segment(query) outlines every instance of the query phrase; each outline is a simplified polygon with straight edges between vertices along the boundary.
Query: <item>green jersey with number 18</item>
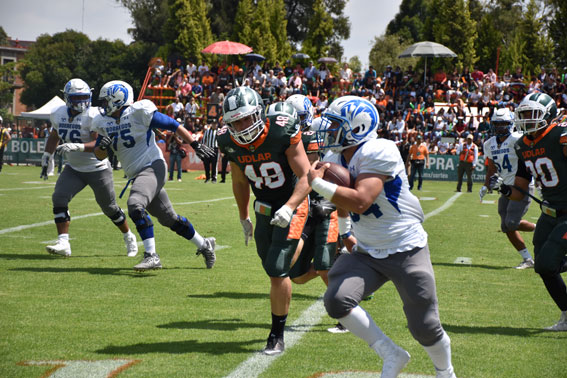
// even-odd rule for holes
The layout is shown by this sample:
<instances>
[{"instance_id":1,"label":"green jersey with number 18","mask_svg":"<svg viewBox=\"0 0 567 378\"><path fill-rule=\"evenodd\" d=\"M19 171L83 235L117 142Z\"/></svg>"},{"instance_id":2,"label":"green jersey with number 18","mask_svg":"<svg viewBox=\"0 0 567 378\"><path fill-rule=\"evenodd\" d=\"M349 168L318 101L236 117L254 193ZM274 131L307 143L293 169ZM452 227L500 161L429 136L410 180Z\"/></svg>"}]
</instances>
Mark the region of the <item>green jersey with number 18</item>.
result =
<instances>
[{"instance_id":1,"label":"green jersey with number 18","mask_svg":"<svg viewBox=\"0 0 567 378\"><path fill-rule=\"evenodd\" d=\"M289 164L285 152L290 146L301 142L301 134L298 121L284 113L271 116L267 116L264 130L255 141L247 145L243 145L235 141L231 136L227 126L220 129L217 134L217 141L220 151L226 156L228 160L235 163L246 176L258 201L266 202L271 204L278 205L285 203L290 197L294 189L296 178Z\"/></svg>"}]
</instances>

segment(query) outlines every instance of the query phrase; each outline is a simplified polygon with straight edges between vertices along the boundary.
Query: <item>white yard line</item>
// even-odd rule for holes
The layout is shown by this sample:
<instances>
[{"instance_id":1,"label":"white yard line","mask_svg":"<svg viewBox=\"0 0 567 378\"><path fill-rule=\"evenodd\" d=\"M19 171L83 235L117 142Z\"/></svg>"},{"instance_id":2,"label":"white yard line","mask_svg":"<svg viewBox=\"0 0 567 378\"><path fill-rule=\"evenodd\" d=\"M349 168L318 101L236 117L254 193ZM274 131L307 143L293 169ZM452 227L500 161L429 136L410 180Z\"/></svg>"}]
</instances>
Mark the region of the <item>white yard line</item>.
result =
<instances>
[{"instance_id":1,"label":"white yard line","mask_svg":"<svg viewBox=\"0 0 567 378\"><path fill-rule=\"evenodd\" d=\"M323 304L322 299L319 299L300 315L300 316L291 326L291 330L287 329L285 340L286 350L288 350L298 343L305 333L321 322L321 320L326 314ZM285 353L275 356L270 356L264 355L260 352L256 352L246 360L236 367L227 377L234 378L246 377L247 378L257 377L265 371L274 361ZM440 207L425 215L425 219L436 215L449 208L462 193L456 193L450 198Z\"/></svg>"},{"instance_id":2,"label":"white yard line","mask_svg":"<svg viewBox=\"0 0 567 378\"><path fill-rule=\"evenodd\" d=\"M18 226L5 229L0 229L0 235L20 231L27 229L49 225L53 225L53 219L48 221L40 222L32 224ZM234 198L232 197L225 197L207 200L199 201L185 202L175 203L172 205L183 205L203 203L214 202L230 199ZM101 211L96 213L86 214L85 215L73 216L71 220L76 220L90 217L104 215Z\"/></svg>"}]
</instances>

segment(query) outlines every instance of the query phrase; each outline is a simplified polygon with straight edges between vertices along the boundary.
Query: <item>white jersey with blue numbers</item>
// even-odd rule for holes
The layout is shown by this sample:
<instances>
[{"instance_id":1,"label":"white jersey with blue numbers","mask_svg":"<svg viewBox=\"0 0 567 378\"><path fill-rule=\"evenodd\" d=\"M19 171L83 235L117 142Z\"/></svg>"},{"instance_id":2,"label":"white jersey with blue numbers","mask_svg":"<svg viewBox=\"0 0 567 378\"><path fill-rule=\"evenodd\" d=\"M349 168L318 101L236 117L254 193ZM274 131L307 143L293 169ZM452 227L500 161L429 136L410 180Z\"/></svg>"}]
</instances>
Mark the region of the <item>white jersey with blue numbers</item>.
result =
<instances>
[{"instance_id":1,"label":"white jersey with blue numbers","mask_svg":"<svg viewBox=\"0 0 567 378\"><path fill-rule=\"evenodd\" d=\"M394 253L408 251L418 247L425 247L427 243L427 234L423 228L424 214L418 199L410 192L405 167L398 149L392 141L384 139L374 139L365 143L358 148L348 165L348 169L355 179L361 174L366 173L388 176L383 189L369 209L362 214L351 214L352 230L359 246L375 258L385 258ZM341 164L341 154L329 152L323 160Z\"/></svg>"},{"instance_id":2,"label":"white jersey with blue numbers","mask_svg":"<svg viewBox=\"0 0 567 378\"><path fill-rule=\"evenodd\" d=\"M484 144L484 150L486 157L492 160L496 167L498 173L503 179L504 184L513 186L518 164L518 158L514 148L515 142L524 136L520 133L514 132L506 138L501 144L498 144L498 140L496 136L489 138Z\"/></svg>"},{"instance_id":3,"label":"white jersey with blue numbers","mask_svg":"<svg viewBox=\"0 0 567 378\"><path fill-rule=\"evenodd\" d=\"M91 123L94 117L100 113L98 109L94 107L89 107L88 109L72 118L70 117L67 106L63 105L54 109L50 115L50 120L54 129L57 131L59 137L63 143L86 143L93 140L91 128ZM77 171L84 172L90 172L103 170L109 168L108 160L99 161L92 152L75 152L66 154L67 164Z\"/></svg>"},{"instance_id":4,"label":"white jersey with blue numbers","mask_svg":"<svg viewBox=\"0 0 567 378\"><path fill-rule=\"evenodd\" d=\"M149 100L141 100L126 108L122 113L118 121L111 117L100 115L93 120L93 131L99 132L99 135L107 136L113 139L111 146L122 166L128 178L134 178L141 170L150 165L157 160L164 160L161 149L156 144L154 132L151 130L150 125L153 115L157 110L156 106Z\"/></svg>"}]
</instances>

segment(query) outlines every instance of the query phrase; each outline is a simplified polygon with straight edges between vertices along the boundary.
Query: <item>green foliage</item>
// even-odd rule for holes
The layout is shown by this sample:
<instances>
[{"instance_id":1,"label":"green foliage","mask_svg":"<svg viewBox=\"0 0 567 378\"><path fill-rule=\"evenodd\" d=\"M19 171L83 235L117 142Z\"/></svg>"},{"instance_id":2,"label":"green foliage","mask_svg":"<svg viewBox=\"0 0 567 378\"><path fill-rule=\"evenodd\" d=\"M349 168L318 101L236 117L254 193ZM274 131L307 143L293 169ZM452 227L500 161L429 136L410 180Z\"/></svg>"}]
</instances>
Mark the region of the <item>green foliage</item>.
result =
<instances>
[{"instance_id":1,"label":"green foliage","mask_svg":"<svg viewBox=\"0 0 567 378\"><path fill-rule=\"evenodd\" d=\"M524 75L530 76L539 72L539 68L553 63L554 62L552 41L548 38L542 18L538 14L539 8L535 0L530 0L527 6L527 8L519 22L518 32L525 43L523 52L528 58L522 66Z\"/></svg>"},{"instance_id":2,"label":"green foliage","mask_svg":"<svg viewBox=\"0 0 567 378\"><path fill-rule=\"evenodd\" d=\"M7 45L8 40L8 36L3 27L1 25L0 27L0 46L4 46Z\"/></svg>"},{"instance_id":3,"label":"green foliage","mask_svg":"<svg viewBox=\"0 0 567 378\"><path fill-rule=\"evenodd\" d=\"M414 68L418 61L418 58L398 58L398 55L411 44L409 41L401 42L401 38L396 35L383 35L379 37L375 37L373 44L369 54L369 64L372 65L377 72L384 72L386 65L399 66L405 70L408 66L412 65Z\"/></svg>"},{"instance_id":4,"label":"green foliage","mask_svg":"<svg viewBox=\"0 0 567 378\"><path fill-rule=\"evenodd\" d=\"M25 87L21 99L23 103L31 107L39 107L56 95L61 95L61 91L65 83L72 78L76 77L81 78L97 91L105 82L112 80L124 80L131 84L135 90L139 91L147 70L147 66L155 49L153 45L140 42L133 43L127 46L121 41L117 40L112 42L105 40L90 41L87 36L81 33L70 30L52 35L41 35L36 42L29 50L24 59L18 62L19 71L25 83Z\"/></svg>"},{"instance_id":5,"label":"green foliage","mask_svg":"<svg viewBox=\"0 0 567 378\"><path fill-rule=\"evenodd\" d=\"M244 44L251 47L252 37L252 26L250 20L254 20L254 14L255 8L253 7L252 0L243 0L239 1L236 14L234 18L233 40Z\"/></svg>"},{"instance_id":6,"label":"green foliage","mask_svg":"<svg viewBox=\"0 0 567 378\"><path fill-rule=\"evenodd\" d=\"M268 0L269 18L271 34L274 36L276 44L276 61L283 62L288 59L289 59L292 53L291 47L288 41L287 34L287 15L284 0Z\"/></svg>"},{"instance_id":7,"label":"green foliage","mask_svg":"<svg viewBox=\"0 0 567 378\"><path fill-rule=\"evenodd\" d=\"M249 46L253 48L255 52L263 55L270 64L274 64L278 57L278 53L276 39L272 33L270 22L270 10L268 7L269 1L259 1L254 12L254 17L252 23L252 34Z\"/></svg>"},{"instance_id":8,"label":"green foliage","mask_svg":"<svg viewBox=\"0 0 567 378\"><path fill-rule=\"evenodd\" d=\"M167 41L161 31L163 26L166 22L168 17L168 0L115 0L128 9L131 15L134 27L129 31L135 41L140 41L151 44L164 45Z\"/></svg>"},{"instance_id":9,"label":"green foliage","mask_svg":"<svg viewBox=\"0 0 567 378\"><path fill-rule=\"evenodd\" d=\"M359 57L355 55L349 59L348 64L351 69L353 73L360 72L361 72L362 68L362 62L361 62Z\"/></svg>"},{"instance_id":10,"label":"green foliage","mask_svg":"<svg viewBox=\"0 0 567 378\"><path fill-rule=\"evenodd\" d=\"M386 32L387 35L397 34L403 41L411 41L416 42L425 40L428 38L424 38L424 30L425 26L424 21L428 19L428 4L431 0L402 0L399 10L394 19L390 21L387 27Z\"/></svg>"},{"instance_id":11,"label":"green foliage","mask_svg":"<svg viewBox=\"0 0 567 378\"><path fill-rule=\"evenodd\" d=\"M11 114L10 110L13 100L13 95L15 88L16 66L16 62L12 62L0 65L0 114L5 121L9 120L6 118L7 114Z\"/></svg>"},{"instance_id":12,"label":"green foliage","mask_svg":"<svg viewBox=\"0 0 567 378\"><path fill-rule=\"evenodd\" d=\"M549 35L553 42L553 49L557 62L556 62L559 67L567 67L567 29L565 26L565 20L567 20L567 3L562 0L550 0L552 10L551 14L551 18L549 22Z\"/></svg>"},{"instance_id":13,"label":"green foliage","mask_svg":"<svg viewBox=\"0 0 567 378\"><path fill-rule=\"evenodd\" d=\"M476 52L479 58L478 66L483 72L487 72L489 68L495 68L498 48L502 46L503 35L494 18L494 14L486 14L479 20L478 29L478 38L476 44Z\"/></svg>"},{"instance_id":14,"label":"green foliage","mask_svg":"<svg viewBox=\"0 0 567 378\"><path fill-rule=\"evenodd\" d=\"M328 55L330 47L330 37L333 33L333 22L332 18L326 11L322 0L316 0L313 6L312 16L309 22L308 32L305 40L303 41L302 50L313 58L314 60Z\"/></svg>"}]
</instances>

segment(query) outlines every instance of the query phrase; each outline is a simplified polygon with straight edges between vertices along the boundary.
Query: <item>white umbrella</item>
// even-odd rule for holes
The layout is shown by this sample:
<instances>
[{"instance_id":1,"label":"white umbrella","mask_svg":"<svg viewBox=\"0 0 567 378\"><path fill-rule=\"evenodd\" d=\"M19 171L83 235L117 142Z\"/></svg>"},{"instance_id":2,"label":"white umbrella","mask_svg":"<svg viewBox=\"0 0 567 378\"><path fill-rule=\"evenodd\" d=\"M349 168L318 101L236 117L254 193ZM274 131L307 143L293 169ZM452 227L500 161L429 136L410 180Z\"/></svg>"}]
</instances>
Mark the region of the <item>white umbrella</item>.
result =
<instances>
[{"instance_id":1,"label":"white umbrella","mask_svg":"<svg viewBox=\"0 0 567 378\"><path fill-rule=\"evenodd\" d=\"M425 57L424 84L425 82L427 66L427 57L456 57L457 55L451 50L445 46L441 44L434 42L426 41L418 42L410 46L401 53L397 58L420 57Z\"/></svg>"}]
</instances>

